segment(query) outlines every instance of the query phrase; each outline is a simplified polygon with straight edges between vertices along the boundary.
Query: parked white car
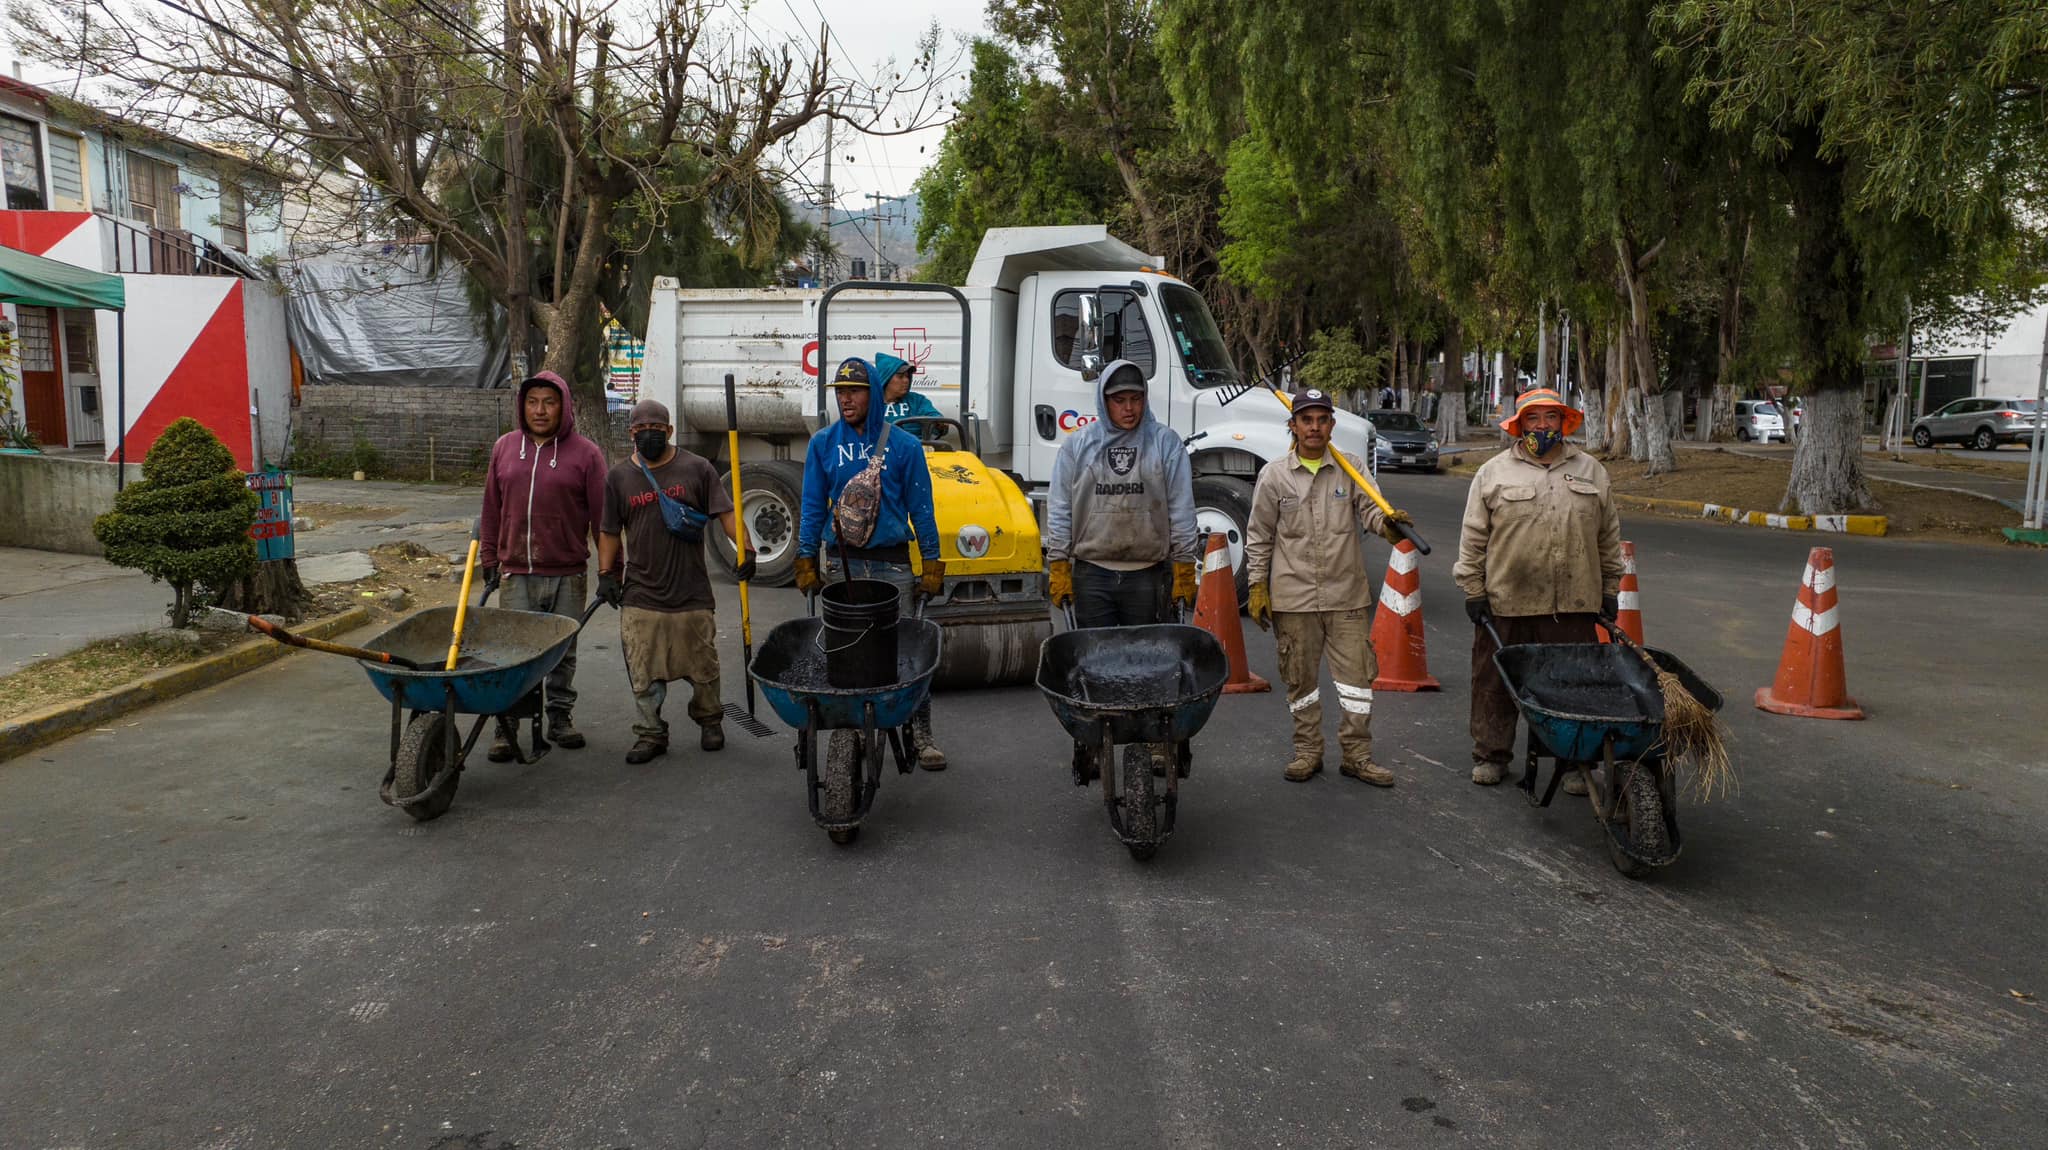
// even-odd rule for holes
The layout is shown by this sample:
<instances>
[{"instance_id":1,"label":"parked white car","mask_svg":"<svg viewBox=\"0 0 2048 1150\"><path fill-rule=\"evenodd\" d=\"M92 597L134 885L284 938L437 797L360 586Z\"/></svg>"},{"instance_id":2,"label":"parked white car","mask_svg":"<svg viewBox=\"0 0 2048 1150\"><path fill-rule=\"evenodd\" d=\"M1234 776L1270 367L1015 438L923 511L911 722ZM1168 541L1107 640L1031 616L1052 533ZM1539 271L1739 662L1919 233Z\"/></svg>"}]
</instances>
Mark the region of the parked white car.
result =
<instances>
[{"instance_id":1,"label":"parked white car","mask_svg":"<svg viewBox=\"0 0 2048 1150\"><path fill-rule=\"evenodd\" d=\"M1736 405L1736 433L1738 440L1746 442L1785 442L1787 437L1784 417L1777 403L1770 400L1739 400Z\"/></svg>"}]
</instances>

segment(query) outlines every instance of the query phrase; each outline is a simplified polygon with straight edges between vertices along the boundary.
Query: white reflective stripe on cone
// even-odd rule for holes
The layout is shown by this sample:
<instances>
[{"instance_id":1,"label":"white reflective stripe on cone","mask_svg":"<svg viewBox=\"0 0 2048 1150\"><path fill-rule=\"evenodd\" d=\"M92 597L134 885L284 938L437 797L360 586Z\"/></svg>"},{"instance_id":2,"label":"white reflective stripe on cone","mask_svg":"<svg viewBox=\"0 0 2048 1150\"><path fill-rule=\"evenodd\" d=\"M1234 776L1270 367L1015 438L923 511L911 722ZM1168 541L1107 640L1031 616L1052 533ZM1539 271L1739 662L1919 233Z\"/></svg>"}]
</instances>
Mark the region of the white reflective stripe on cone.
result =
<instances>
[{"instance_id":1,"label":"white reflective stripe on cone","mask_svg":"<svg viewBox=\"0 0 2048 1150\"><path fill-rule=\"evenodd\" d=\"M1319 688L1310 692L1301 698L1290 703L1290 713L1296 713L1319 702L1320 694Z\"/></svg>"},{"instance_id":2,"label":"white reflective stripe on cone","mask_svg":"<svg viewBox=\"0 0 2048 1150\"><path fill-rule=\"evenodd\" d=\"M1421 558L1419 553L1412 550L1405 550L1397 546L1390 554L1389 567L1391 571L1404 574L1418 570Z\"/></svg>"},{"instance_id":3,"label":"white reflective stripe on cone","mask_svg":"<svg viewBox=\"0 0 2048 1150\"><path fill-rule=\"evenodd\" d=\"M1227 547L1210 551L1205 555L1202 565L1202 574L1206 575L1221 570L1228 570L1231 566L1230 554Z\"/></svg>"},{"instance_id":4,"label":"white reflective stripe on cone","mask_svg":"<svg viewBox=\"0 0 2048 1150\"><path fill-rule=\"evenodd\" d=\"M1823 636L1838 627L1838 608L1832 607L1817 613L1813 611L1802 602L1794 605L1792 618L1795 625L1816 636Z\"/></svg>"},{"instance_id":5,"label":"white reflective stripe on cone","mask_svg":"<svg viewBox=\"0 0 2048 1150\"><path fill-rule=\"evenodd\" d=\"M1398 615L1406 616L1419 609L1421 600L1420 590L1404 595L1395 589L1392 584L1383 582L1379 602Z\"/></svg>"},{"instance_id":6,"label":"white reflective stripe on cone","mask_svg":"<svg viewBox=\"0 0 2048 1150\"><path fill-rule=\"evenodd\" d=\"M1619 592L1617 596L1619 610L1639 610L1639 592L1624 590Z\"/></svg>"}]
</instances>

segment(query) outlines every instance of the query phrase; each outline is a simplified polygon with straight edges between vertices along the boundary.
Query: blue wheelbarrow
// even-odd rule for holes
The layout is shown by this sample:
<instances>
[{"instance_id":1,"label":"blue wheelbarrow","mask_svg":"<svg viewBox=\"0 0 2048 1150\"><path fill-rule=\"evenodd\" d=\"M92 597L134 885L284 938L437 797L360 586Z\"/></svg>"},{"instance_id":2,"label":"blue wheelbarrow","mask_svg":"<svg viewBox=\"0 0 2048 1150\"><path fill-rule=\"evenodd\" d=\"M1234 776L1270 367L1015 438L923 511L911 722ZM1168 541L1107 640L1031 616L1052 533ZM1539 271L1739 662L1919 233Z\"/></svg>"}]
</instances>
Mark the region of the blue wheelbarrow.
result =
<instances>
[{"instance_id":1,"label":"blue wheelbarrow","mask_svg":"<svg viewBox=\"0 0 2048 1150\"><path fill-rule=\"evenodd\" d=\"M1228 676L1228 659L1219 641L1208 630L1184 624L1074 629L1070 629L1050 637L1041 644L1036 683L1060 723L1075 741L1075 782L1084 784L1099 776L1111 828L1136 860L1150 859L1175 828L1179 784L1192 761L1188 741L1206 725ZM1172 748L1170 770L1163 761L1155 768L1155 748ZM1125 745L1120 780L1115 745ZM1166 777L1163 794L1156 793L1155 772Z\"/></svg>"},{"instance_id":2,"label":"blue wheelbarrow","mask_svg":"<svg viewBox=\"0 0 2048 1150\"><path fill-rule=\"evenodd\" d=\"M602 601L592 601L579 620L555 614L485 608L489 590L468 612L456 671L444 670L457 608L452 606L431 608L412 614L358 648L301 637L251 616L250 626L288 645L357 657L377 691L391 703L390 764L379 786L379 799L424 822L449 810L467 757L488 721L513 748L518 763L535 764L552 749L543 732L544 682ZM522 746L518 728L521 719L531 720L530 739ZM476 716L465 735L460 729L459 716Z\"/></svg>"},{"instance_id":3,"label":"blue wheelbarrow","mask_svg":"<svg viewBox=\"0 0 2048 1150\"><path fill-rule=\"evenodd\" d=\"M921 617L899 618L894 624L895 670L877 675L885 684L871 687L834 686L828 673L828 636L823 618L807 617L776 625L751 663L749 673L778 717L797 732L796 766L805 773L808 805L812 818L838 845L853 842L878 790L886 749L900 773L911 773L914 761L909 724L928 696L941 653L940 626ZM818 741L830 732L823 767L818 763Z\"/></svg>"},{"instance_id":4,"label":"blue wheelbarrow","mask_svg":"<svg viewBox=\"0 0 2048 1150\"><path fill-rule=\"evenodd\" d=\"M1606 621L1613 643L1499 645L1499 635L1488 625L1498 647L1493 660L1529 729L1524 770L1517 784L1533 806L1548 807L1569 770L1583 777L1613 865L1625 876L1637 878L1678 859L1682 844L1676 817L1676 785L1664 755L1664 702L1656 674L1637 652L1646 652L1660 668L1675 674L1688 691L1705 706L1718 712L1723 696L1671 652L1634 645L1614 621ZM1536 793L1541 755L1554 761L1550 779L1540 797Z\"/></svg>"}]
</instances>

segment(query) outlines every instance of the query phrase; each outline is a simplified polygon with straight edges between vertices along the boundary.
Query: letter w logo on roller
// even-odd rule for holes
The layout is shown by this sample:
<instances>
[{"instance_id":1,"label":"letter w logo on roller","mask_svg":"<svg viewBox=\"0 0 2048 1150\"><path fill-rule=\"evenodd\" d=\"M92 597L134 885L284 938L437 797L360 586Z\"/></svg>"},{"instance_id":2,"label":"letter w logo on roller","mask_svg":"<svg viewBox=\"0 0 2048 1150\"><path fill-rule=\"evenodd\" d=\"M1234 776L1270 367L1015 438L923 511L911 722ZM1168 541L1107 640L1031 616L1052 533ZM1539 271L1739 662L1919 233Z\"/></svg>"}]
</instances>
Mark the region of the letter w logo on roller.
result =
<instances>
[{"instance_id":1,"label":"letter w logo on roller","mask_svg":"<svg viewBox=\"0 0 2048 1150\"><path fill-rule=\"evenodd\" d=\"M1129 474L1136 461L1137 449L1133 446L1121 445L1109 448L1107 455L1111 467L1114 473L1120 476Z\"/></svg>"}]
</instances>

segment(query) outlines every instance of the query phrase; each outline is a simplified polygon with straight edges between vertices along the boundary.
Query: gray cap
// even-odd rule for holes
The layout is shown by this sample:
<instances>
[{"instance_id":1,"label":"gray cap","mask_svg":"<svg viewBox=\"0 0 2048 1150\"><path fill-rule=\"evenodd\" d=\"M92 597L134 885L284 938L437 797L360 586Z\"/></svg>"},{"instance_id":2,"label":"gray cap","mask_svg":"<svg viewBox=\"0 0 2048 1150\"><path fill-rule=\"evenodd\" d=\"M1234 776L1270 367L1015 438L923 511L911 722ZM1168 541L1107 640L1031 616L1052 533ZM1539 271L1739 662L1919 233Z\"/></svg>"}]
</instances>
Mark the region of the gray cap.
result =
<instances>
[{"instance_id":1,"label":"gray cap","mask_svg":"<svg viewBox=\"0 0 2048 1150\"><path fill-rule=\"evenodd\" d=\"M664 404L650 399L644 399L635 404L630 413L629 426L671 426L670 412Z\"/></svg>"},{"instance_id":2,"label":"gray cap","mask_svg":"<svg viewBox=\"0 0 2048 1150\"><path fill-rule=\"evenodd\" d=\"M1104 396L1133 391L1143 392L1147 391L1147 383L1141 370L1134 364L1127 361L1120 361L1108 367L1102 391Z\"/></svg>"}]
</instances>

